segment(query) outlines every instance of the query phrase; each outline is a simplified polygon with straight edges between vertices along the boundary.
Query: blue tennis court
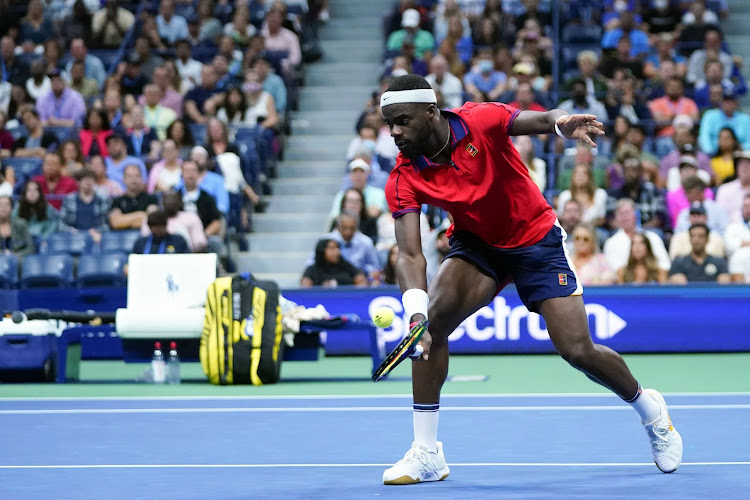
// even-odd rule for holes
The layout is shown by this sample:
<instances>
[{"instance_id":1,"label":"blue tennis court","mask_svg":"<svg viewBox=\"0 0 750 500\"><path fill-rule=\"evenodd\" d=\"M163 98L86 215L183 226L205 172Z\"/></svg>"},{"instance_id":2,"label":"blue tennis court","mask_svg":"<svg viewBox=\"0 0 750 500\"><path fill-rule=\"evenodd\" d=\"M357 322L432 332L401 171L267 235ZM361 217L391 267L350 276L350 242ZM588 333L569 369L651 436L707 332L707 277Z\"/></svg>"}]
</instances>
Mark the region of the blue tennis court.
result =
<instances>
[{"instance_id":1,"label":"blue tennis court","mask_svg":"<svg viewBox=\"0 0 750 500\"><path fill-rule=\"evenodd\" d=\"M54 498L173 498L177 499L292 498L411 498L417 494L438 498L656 498L747 498L750 484L750 393L704 394L666 394L673 419L685 441L684 464L674 475L661 474L652 462L646 437L635 412L611 395L527 395L445 396L441 404L440 434L452 472L447 481L410 486L383 486L382 471L403 455L412 440L411 397L388 396L92 398L0 399L0 499Z\"/></svg>"}]
</instances>

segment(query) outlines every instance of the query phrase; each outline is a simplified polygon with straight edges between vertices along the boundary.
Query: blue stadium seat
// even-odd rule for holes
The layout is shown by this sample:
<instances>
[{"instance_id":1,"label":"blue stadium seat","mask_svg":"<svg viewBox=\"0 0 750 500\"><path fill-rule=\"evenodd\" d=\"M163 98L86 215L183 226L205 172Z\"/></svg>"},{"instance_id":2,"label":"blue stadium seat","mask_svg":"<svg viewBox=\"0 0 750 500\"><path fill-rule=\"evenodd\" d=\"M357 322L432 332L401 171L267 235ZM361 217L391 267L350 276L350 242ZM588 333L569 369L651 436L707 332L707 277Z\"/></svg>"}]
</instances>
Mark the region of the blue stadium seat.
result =
<instances>
[{"instance_id":1,"label":"blue stadium seat","mask_svg":"<svg viewBox=\"0 0 750 500\"><path fill-rule=\"evenodd\" d=\"M42 287L53 288L65 288L73 285L73 258L68 255L29 255L22 261L21 284L22 288L38 288Z\"/></svg>"},{"instance_id":2,"label":"blue stadium seat","mask_svg":"<svg viewBox=\"0 0 750 500\"><path fill-rule=\"evenodd\" d=\"M40 253L51 255L68 255L78 257L85 253L89 253L93 245L93 241L87 232L70 233L66 232L60 232L52 234L45 240L40 243Z\"/></svg>"},{"instance_id":3,"label":"blue stadium seat","mask_svg":"<svg viewBox=\"0 0 750 500\"><path fill-rule=\"evenodd\" d=\"M42 158L6 158L2 160L2 165L12 167L16 175L17 185L21 184L31 177L42 174Z\"/></svg>"},{"instance_id":4,"label":"blue stadium seat","mask_svg":"<svg viewBox=\"0 0 750 500\"><path fill-rule=\"evenodd\" d=\"M103 233L99 248L100 253L104 254L113 253L123 253L127 254L131 253L135 241L140 237L140 232L136 230L130 231L108 231Z\"/></svg>"},{"instance_id":5,"label":"blue stadium seat","mask_svg":"<svg viewBox=\"0 0 750 500\"><path fill-rule=\"evenodd\" d=\"M19 126L11 128L7 128L7 129L11 134L13 138L14 141L16 141L27 133L25 126L21 125L19 125Z\"/></svg>"},{"instance_id":6,"label":"blue stadium seat","mask_svg":"<svg viewBox=\"0 0 750 500\"><path fill-rule=\"evenodd\" d=\"M99 58L102 62L105 68L105 70L110 71L116 68L114 68L120 60L120 53L118 49L90 49L88 53Z\"/></svg>"},{"instance_id":7,"label":"blue stadium seat","mask_svg":"<svg viewBox=\"0 0 750 500\"><path fill-rule=\"evenodd\" d=\"M19 267L17 258L12 254L0 254L0 288L5 289L14 288L18 286L18 273Z\"/></svg>"},{"instance_id":8,"label":"blue stadium seat","mask_svg":"<svg viewBox=\"0 0 750 500\"><path fill-rule=\"evenodd\" d=\"M197 123L189 123L190 131L192 135L196 145L201 145L201 146L205 145L206 133L206 125Z\"/></svg>"},{"instance_id":9,"label":"blue stadium seat","mask_svg":"<svg viewBox=\"0 0 750 500\"><path fill-rule=\"evenodd\" d=\"M59 143L61 143L67 140L77 140L78 138L77 134L75 134L75 129L72 127L45 127L45 131L51 133L56 136Z\"/></svg>"},{"instance_id":10,"label":"blue stadium seat","mask_svg":"<svg viewBox=\"0 0 750 500\"><path fill-rule=\"evenodd\" d=\"M79 287L106 286L125 286L126 278L123 272L123 268L128 259L127 254L118 252L99 255L85 255L80 258L78 264L77 279Z\"/></svg>"},{"instance_id":11,"label":"blue stadium seat","mask_svg":"<svg viewBox=\"0 0 750 500\"><path fill-rule=\"evenodd\" d=\"M586 25L568 24L562 28L562 43L567 44L596 44L600 42L602 37L602 27L598 25Z\"/></svg>"}]
</instances>

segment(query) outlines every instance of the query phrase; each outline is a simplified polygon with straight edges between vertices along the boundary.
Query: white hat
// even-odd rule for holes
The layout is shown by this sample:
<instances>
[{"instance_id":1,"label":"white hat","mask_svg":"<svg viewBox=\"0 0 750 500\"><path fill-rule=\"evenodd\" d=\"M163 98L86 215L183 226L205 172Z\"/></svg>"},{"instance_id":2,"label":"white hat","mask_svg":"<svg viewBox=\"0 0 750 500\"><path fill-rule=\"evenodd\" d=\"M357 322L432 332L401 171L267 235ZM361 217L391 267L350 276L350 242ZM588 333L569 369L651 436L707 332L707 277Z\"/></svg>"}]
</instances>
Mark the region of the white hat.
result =
<instances>
[{"instance_id":1,"label":"white hat","mask_svg":"<svg viewBox=\"0 0 750 500\"><path fill-rule=\"evenodd\" d=\"M407 28L415 28L419 27L421 19L419 12L415 9L408 9L403 12L402 17L401 23L402 27Z\"/></svg>"},{"instance_id":2,"label":"white hat","mask_svg":"<svg viewBox=\"0 0 750 500\"><path fill-rule=\"evenodd\" d=\"M684 114L679 114L673 119L672 126L676 128L681 127L689 128L690 129L694 128L695 124L694 120L688 115Z\"/></svg>"},{"instance_id":3,"label":"white hat","mask_svg":"<svg viewBox=\"0 0 750 500\"><path fill-rule=\"evenodd\" d=\"M370 172L371 168L369 164L365 160L358 158L350 162L348 166L348 171L351 172L356 169L360 169L366 172Z\"/></svg>"},{"instance_id":4,"label":"white hat","mask_svg":"<svg viewBox=\"0 0 750 500\"><path fill-rule=\"evenodd\" d=\"M398 77L408 75L409 73L408 71L402 68L397 68L392 70L391 75L393 77Z\"/></svg>"},{"instance_id":5,"label":"white hat","mask_svg":"<svg viewBox=\"0 0 750 500\"><path fill-rule=\"evenodd\" d=\"M194 153L199 153L205 157L208 158L209 156L208 152L204 147L200 146L194 146L191 150L191 158Z\"/></svg>"}]
</instances>

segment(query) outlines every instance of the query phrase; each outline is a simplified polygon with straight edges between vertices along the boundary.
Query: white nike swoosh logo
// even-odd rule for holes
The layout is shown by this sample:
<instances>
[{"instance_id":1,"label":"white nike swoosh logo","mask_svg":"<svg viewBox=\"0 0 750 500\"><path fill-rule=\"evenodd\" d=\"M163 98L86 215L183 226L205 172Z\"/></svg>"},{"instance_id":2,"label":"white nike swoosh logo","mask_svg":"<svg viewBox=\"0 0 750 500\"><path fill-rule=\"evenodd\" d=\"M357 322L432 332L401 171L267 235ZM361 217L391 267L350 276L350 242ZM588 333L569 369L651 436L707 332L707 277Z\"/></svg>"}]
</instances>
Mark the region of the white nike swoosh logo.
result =
<instances>
[{"instance_id":1,"label":"white nike swoosh logo","mask_svg":"<svg viewBox=\"0 0 750 500\"><path fill-rule=\"evenodd\" d=\"M389 99L393 96L387 96L383 98L384 101Z\"/></svg>"}]
</instances>

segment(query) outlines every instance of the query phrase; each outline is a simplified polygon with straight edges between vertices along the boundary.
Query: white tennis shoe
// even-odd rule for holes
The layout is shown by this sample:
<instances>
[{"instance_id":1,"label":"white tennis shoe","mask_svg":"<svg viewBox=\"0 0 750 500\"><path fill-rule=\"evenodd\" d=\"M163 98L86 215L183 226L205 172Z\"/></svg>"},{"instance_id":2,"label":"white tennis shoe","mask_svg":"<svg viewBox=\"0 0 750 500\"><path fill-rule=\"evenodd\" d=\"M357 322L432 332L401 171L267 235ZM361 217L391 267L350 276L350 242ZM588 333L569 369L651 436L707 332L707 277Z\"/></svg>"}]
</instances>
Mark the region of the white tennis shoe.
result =
<instances>
[{"instance_id":1,"label":"white tennis shoe","mask_svg":"<svg viewBox=\"0 0 750 500\"><path fill-rule=\"evenodd\" d=\"M423 482L440 481L448 477L450 471L445 459L443 451L443 446L441 442L437 442L437 452L430 451L415 441L402 459L397 462L394 466L386 470L383 475L383 481L385 485L399 485L414 484Z\"/></svg>"},{"instance_id":2,"label":"white tennis shoe","mask_svg":"<svg viewBox=\"0 0 750 500\"><path fill-rule=\"evenodd\" d=\"M683 444L681 436L675 429L670 418L665 400L660 393L653 389L645 389L644 392L655 399L661 407L661 411L660 416L650 423L644 425L650 440L653 458L655 463L660 470L665 473L675 472L681 463L683 451Z\"/></svg>"}]
</instances>

